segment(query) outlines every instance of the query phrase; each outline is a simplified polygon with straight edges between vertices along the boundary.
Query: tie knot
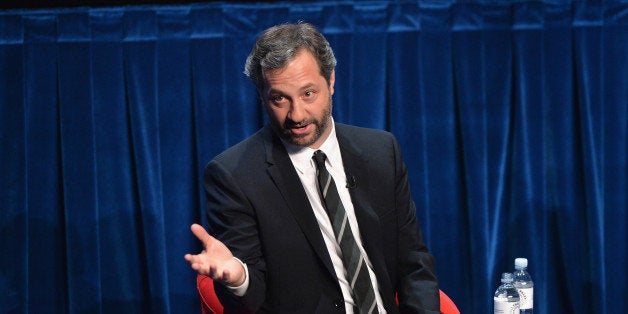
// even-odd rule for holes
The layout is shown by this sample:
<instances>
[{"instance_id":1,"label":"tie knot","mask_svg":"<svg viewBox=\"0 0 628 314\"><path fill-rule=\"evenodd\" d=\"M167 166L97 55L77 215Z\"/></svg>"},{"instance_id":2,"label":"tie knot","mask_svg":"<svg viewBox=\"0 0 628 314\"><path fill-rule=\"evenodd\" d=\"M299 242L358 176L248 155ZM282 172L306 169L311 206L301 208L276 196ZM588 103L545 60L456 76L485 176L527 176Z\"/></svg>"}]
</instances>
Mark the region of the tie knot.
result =
<instances>
[{"instance_id":1,"label":"tie knot","mask_svg":"<svg viewBox=\"0 0 628 314\"><path fill-rule=\"evenodd\" d=\"M318 170L319 169L325 169L325 163L326 157L325 153L320 150L318 150L313 154L313 158L316 164Z\"/></svg>"}]
</instances>

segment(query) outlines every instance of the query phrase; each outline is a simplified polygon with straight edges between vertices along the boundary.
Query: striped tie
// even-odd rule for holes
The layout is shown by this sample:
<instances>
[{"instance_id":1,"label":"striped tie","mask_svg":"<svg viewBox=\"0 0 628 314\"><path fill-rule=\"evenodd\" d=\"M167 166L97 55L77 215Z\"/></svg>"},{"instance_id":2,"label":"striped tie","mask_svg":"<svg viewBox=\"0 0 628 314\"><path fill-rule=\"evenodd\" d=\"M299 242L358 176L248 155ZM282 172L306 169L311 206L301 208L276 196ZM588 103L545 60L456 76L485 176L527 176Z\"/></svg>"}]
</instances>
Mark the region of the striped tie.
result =
<instances>
[{"instance_id":1,"label":"striped tie","mask_svg":"<svg viewBox=\"0 0 628 314\"><path fill-rule=\"evenodd\" d=\"M349 224L346 212L340 200L340 197L333 179L327 170L325 164L326 156L322 151L318 150L314 153L313 158L317 167L317 174L318 182L324 205L333 227L337 242L341 249L343 262L347 272L347 278L353 291L353 296L360 313L374 313L376 310L376 304L374 292L365 262L364 257L361 253L355 240Z\"/></svg>"}]
</instances>

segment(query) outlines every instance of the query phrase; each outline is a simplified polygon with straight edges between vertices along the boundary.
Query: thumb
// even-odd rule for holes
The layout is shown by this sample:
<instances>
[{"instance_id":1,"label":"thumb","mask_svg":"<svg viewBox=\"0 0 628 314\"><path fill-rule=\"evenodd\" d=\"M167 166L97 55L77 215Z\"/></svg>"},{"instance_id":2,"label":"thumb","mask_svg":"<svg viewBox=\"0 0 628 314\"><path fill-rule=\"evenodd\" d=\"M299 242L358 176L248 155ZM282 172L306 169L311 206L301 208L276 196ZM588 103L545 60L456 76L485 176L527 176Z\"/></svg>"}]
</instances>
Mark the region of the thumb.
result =
<instances>
[{"instance_id":1,"label":"thumb","mask_svg":"<svg viewBox=\"0 0 628 314\"><path fill-rule=\"evenodd\" d=\"M203 244L206 247L210 244L213 238L201 225L197 224L192 224L190 228L192 232Z\"/></svg>"}]
</instances>

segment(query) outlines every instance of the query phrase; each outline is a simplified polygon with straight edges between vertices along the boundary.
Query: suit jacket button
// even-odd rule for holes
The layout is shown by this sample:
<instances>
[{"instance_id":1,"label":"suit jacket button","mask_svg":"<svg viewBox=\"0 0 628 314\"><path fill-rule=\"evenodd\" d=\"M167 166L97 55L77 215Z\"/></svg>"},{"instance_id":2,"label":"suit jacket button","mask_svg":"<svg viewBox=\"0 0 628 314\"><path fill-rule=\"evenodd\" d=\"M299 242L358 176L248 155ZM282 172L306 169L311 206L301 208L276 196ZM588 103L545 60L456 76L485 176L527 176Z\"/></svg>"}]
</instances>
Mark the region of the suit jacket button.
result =
<instances>
[{"instance_id":1,"label":"suit jacket button","mask_svg":"<svg viewBox=\"0 0 628 314\"><path fill-rule=\"evenodd\" d=\"M344 300L342 299L338 299L333 302L334 307L338 309L340 308L344 308Z\"/></svg>"}]
</instances>

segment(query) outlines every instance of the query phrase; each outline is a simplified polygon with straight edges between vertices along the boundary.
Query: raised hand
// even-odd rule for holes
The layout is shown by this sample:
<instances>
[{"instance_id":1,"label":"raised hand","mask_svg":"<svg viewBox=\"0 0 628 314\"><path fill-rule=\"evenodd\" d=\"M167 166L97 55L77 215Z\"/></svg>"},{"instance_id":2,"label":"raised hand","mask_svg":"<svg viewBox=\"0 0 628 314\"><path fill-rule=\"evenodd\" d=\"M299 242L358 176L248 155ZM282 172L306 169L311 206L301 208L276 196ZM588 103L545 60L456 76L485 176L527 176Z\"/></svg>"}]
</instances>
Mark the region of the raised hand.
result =
<instances>
[{"instance_id":1,"label":"raised hand","mask_svg":"<svg viewBox=\"0 0 628 314\"><path fill-rule=\"evenodd\" d=\"M213 279L221 282L228 286L236 287L244 283L246 276L244 268L240 262L236 260L229 249L220 241L209 235L205 229L200 225L194 223L191 227L192 233L202 242L205 248L201 253L195 255L186 253L185 258L190 264L192 268L199 273L210 277Z\"/></svg>"}]
</instances>

